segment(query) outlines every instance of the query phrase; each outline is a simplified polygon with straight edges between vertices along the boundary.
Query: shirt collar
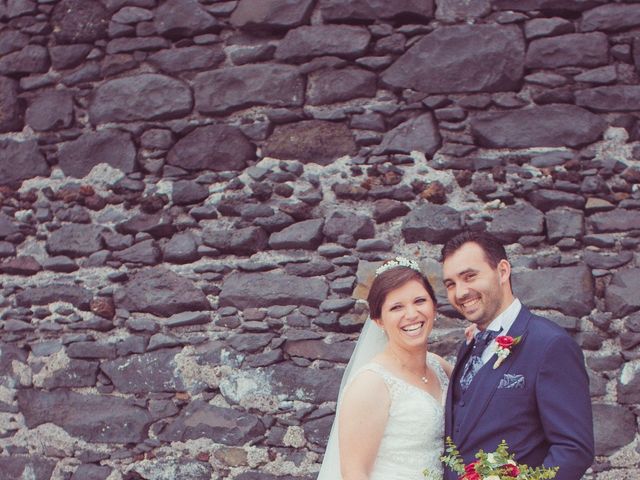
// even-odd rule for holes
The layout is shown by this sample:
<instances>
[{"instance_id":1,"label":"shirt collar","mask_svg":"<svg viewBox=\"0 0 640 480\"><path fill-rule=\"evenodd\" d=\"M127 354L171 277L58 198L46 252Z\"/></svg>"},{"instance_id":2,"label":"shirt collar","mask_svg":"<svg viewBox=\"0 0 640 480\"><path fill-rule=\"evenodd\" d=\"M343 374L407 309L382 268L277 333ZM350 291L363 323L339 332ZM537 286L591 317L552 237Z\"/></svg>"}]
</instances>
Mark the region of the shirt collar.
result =
<instances>
[{"instance_id":1,"label":"shirt collar","mask_svg":"<svg viewBox=\"0 0 640 480\"><path fill-rule=\"evenodd\" d=\"M519 299L515 298L513 302L500 314L491 322L487 328L487 330L500 331L501 335L506 335L509 330L515 321L521 309L522 305Z\"/></svg>"}]
</instances>

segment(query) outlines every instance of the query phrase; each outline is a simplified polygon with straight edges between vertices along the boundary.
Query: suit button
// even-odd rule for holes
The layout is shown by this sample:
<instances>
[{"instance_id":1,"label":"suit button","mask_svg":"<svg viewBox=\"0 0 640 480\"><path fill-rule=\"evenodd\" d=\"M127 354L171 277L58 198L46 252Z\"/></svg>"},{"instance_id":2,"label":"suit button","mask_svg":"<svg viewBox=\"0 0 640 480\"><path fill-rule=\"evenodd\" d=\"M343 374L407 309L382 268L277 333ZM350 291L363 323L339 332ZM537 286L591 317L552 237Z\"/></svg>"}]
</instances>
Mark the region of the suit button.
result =
<instances>
[{"instance_id":1,"label":"suit button","mask_svg":"<svg viewBox=\"0 0 640 480\"><path fill-rule=\"evenodd\" d=\"M461 407L464 407L465 405L464 399L463 401L462 399L459 403L460 408Z\"/></svg>"}]
</instances>

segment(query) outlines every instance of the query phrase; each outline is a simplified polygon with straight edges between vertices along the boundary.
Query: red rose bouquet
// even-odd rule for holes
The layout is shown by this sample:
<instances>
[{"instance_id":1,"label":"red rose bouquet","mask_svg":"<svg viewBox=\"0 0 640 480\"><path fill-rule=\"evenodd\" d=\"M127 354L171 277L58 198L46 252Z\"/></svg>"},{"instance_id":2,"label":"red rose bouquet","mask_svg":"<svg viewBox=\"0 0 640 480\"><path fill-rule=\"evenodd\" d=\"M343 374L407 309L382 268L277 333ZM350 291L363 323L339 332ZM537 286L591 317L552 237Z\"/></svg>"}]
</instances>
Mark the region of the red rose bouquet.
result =
<instances>
[{"instance_id":1,"label":"red rose bouquet","mask_svg":"<svg viewBox=\"0 0 640 480\"><path fill-rule=\"evenodd\" d=\"M523 464L518 464L513 458L513 454L508 453L508 447L504 439L493 453L487 453L481 450L475 455L476 460L466 465L451 438L446 439L446 455L441 457L443 464L459 475L459 480L544 480L553 479L556 475L558 468L537 467L533 468ZM426 471L425 476L429 478Z\"/></svg>"}]
</instances>

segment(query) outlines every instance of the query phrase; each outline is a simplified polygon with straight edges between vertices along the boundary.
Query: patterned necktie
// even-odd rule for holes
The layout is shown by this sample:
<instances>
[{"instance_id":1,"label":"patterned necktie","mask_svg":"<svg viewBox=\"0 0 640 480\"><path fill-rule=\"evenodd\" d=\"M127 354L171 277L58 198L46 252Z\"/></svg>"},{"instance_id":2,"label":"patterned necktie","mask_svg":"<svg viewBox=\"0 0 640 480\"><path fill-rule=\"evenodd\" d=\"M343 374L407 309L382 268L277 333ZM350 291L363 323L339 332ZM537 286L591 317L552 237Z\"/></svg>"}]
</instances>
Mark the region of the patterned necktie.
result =
<instances>
[{"instance_id":1,"label":"patterned necktie","mask_svg":"<svg viewBox=\"0 0 640 480\"><path fill-rule=\"evenodd\" d=\"M491 341L497 337L500 332L498 331L485 330L480 332L476 335L472 351L467 361L464 366L462 374L460 378L460 385L463 391L467 390L473 379L476 374L484 364L481 358L484 351Z\"/></svg>"}]
</instances>

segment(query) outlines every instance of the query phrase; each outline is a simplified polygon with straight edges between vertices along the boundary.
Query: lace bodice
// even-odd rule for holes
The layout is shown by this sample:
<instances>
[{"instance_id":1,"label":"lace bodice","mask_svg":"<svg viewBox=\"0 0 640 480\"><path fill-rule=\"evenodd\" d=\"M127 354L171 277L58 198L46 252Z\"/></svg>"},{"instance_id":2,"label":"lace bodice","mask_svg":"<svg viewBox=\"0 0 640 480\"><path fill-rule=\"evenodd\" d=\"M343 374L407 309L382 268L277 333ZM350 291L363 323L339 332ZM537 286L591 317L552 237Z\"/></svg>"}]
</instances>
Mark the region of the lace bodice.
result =
<instances>
[{"instance_id":1,"label":"lace bodice","mask_svg":"<svg viewBox=\"0 0 640 480\"><path fill-rule=\"evenodd\" d=\"M429 353L428 358L429 365L435 371L441 387L441 400L437 400L431 395L391 373L381 365L373 362L366 365L361 369L375 372L382 377L389 391L391 401L388 421L383 435L370 480L426 480L422 472L427 467L432 474L431 479L442 479L443 472L440 457L443 451L444 421L444 403L449 380L436 357Z\"/></svg>"}]
</instances>

